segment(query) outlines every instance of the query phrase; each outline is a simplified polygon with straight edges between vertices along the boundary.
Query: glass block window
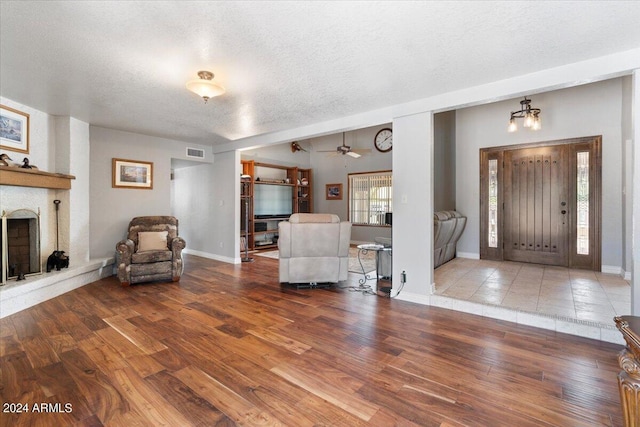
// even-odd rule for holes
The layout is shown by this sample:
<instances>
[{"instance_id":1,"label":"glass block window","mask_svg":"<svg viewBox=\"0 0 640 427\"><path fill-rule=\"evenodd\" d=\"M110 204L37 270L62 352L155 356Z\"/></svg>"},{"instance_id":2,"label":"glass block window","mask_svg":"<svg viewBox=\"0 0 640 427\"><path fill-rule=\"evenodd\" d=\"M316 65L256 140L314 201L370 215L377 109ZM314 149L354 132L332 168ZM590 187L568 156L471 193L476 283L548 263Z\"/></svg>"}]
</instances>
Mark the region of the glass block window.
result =
<instances>
[{"instance_id":1,"label":"glass block window","mask_svg":"<svg viewBox=\"0 0 640 427\"><path fill-rule=\"evenodd\" d=\"M492 159L488 161L489 175L488 183L489 187L488 196L489 197L488 204L488 247L493 248L498 248L498 217L497 219L498 211L498 183L497 179L498 161L497 159Z\"/></svg>"},{"instance_id":2,"label":"glass block window","mask_svg":"<svg viewBox=\"0 0 640 427\"><path fill-rule=\"evenodd\" d=\"M349 219L353 224L362 225L385 225L385 213L392 211L392 175L391 171L353 174L348 174L349 192Z\"/></svg>"},{"instance_id":3,"label":"glass block window","mask_svg":"<svg viewBox=\"0 0 640 427\"><path fill-rule=\"evenodd\" d=\"M589 152L577 152L577 203L576 207L577 217L577 254L582 255L589 255Z\"/></svg>"}]
</instances>

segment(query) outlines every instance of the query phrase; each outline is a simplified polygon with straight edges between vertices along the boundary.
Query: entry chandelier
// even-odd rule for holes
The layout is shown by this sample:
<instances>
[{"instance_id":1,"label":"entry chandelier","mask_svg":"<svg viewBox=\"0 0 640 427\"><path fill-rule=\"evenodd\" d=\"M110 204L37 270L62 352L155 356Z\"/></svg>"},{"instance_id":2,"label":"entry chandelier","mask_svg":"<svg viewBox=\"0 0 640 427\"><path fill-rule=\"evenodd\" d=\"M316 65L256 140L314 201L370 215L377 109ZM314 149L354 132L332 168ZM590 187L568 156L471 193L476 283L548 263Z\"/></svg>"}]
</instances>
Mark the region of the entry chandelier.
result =
<instances>
[{"instance_id":1,"label":"entry chandelier","mask_svg":"<svg viewBox=\"0 0 640 427\"><path fill-rule=\"evenodd\" d=\"M214 73L207 71L199 71L198 73L199 79L192 80L186 83L186 88L203 98L205 103L211 98L221 95L225 93L225 89L213 82Z\"/></svg>"},{"instance_id":2,"label":"entry chandelier","mask_svg":"<svg viewBox=\"0 0 640 427\"><path fill-rule=\"evenodd\" d=\"M541 124L539 115L541 111L540 109L531 107L531 100L526 98L520 101L521 107L520 111L511 112L508 128L508 132L513 132L517 131L517 125L515 119L518 118L524 118L523 127L532 129L533 130L538 130L541 128Z\"/></svg>"}]
</instances>

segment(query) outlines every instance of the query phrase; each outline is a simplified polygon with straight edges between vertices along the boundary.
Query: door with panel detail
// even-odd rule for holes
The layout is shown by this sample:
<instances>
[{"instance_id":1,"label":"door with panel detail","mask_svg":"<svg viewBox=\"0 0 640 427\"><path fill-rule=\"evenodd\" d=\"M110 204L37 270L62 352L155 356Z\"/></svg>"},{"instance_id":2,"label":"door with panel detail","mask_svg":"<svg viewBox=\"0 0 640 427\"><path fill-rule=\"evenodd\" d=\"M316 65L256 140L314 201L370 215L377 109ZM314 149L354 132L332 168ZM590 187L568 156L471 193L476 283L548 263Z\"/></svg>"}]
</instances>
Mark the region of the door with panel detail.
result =
<instances>
[{"instance_id":1,"label":"door with panel detail","mask_svg":"<svg viewBox=\"0 0 640 427\"><path fill-rule=\"evenodd\" d=\"M504 260L564 266L569 264L570 213L569 182L569 154L567 146L557 145L544 147L510 150L504 151Z\"/></svg>"}]
</instances>

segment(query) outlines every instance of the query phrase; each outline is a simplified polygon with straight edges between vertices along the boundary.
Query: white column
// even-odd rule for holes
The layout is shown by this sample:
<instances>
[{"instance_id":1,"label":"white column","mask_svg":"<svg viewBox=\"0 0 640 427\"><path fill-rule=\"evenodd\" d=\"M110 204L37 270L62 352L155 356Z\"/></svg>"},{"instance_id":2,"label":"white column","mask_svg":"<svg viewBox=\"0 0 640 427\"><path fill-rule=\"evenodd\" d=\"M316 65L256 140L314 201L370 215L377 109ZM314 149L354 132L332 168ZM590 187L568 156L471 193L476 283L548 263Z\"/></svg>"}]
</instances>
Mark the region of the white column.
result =
<instances>
[{"instance_id":1,"label":"white column","mask_svg":"<svg viewBox=\"0 0 640 427\"><path fill-rule=\"evenodd\" d=\"M211 211L214 218L225 219L214 221L211 227L211 245L209 251L222 260L235 263L240 263L239 239L240 219L239 207L240 203L240 171L240 154L236 150L227 152L215 154L213 166L212 185L214 189Z\"/></svg>"},{"instance_id":2,"label":"white column","mask_svg":"<svg viewBox=\"0 0 640 427\"><path fill-rule=\"evenodd\" d=\"M631 191L632 197L632 267L631 290L631 313L636 316L640 316L640 146L640 68L633 71L632 96L632 124L633 128L632 139L632 187Z\"/></svg>"},{"instance_id":3,"label":"white column","mask_svg":"<svg viewBox=\"0 0 640 427\"><path fill-rule=\"evenodd\" d=\"M62 201L59 207L60 236L59 241L60 250L65 250L70 259L70 263L73 267L87 263L90 258L90 202L89 195L90 173L90 138L89 125L71 117L55 117L55 156L56 172L73 175L77 178L71 182L71 190L60 190L56 192L56 198Z\"/></svg>"},{"instance_id":4,"label":"white column","mask_svg":"<svg viewBox=\"0 0 640 427\"><path fill-rule=\"evenodd\" d=\"M391 294L393 297L401 287L402 272L406 272L406 282L398 298L416 302L428 304L433 282L433 151L434 147L433 130L433 115L430 111L413 115L400 117L393 119L393 227L392 231L393 251L393 290Z\"/></svg>"}]
</instances>

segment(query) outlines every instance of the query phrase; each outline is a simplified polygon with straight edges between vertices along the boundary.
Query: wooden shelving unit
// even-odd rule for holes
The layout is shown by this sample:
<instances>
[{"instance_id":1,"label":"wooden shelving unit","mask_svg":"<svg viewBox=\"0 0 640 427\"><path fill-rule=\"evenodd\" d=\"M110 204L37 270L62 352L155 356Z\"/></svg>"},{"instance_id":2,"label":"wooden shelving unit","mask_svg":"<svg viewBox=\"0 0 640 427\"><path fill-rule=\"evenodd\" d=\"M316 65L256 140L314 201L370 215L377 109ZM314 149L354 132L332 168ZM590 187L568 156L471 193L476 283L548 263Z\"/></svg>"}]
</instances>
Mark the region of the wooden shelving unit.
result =
<instances>
[{"instance_id":1,"label":"wooden shelving unit","mask_svg":"<svg viewBox=\"0 0 640 427\"><path fill-rule=\"evenodd\" d=\"M272 249L277 247L278 223L289 217L261 218L255 218L255 187L262 185L273 185L291 187L292 191L291 209L292 213L313 213L312 170L250 161L242 161L242 174L249 177L241 179L241 225L240 230L242 251L246 241L249 250L264 249ZM247 210L248 214L249 233L246 232L245 224L247 220ZM259 175L263 172L267 177ZM256 231L257 226L262 229Z\"/></svg>"},{"instance_id":2,"label":"wooden shelving unit","mask_svg":"<svg viewBox=\"0 0 640 427\"><path fill-rule=\"evenodd\" d=\"M311 169L297 169L296 167L295 173L297 176L296 180L295 199L296 209L293 211L300 213L309 213L313 212L313 194L311 186L312 184L312 173Z\"/></svg>"},{"instance_id":3,"label":"wooden shelving unit","mask_svg":"<svg viewBox=\"0 0 640 427\"><path fill-rule=\"evenodd\" d=\"M241 195L240 199L241 223L240 229L241 237L241 250L244 251L246 244L251 251L254 245L254 236L253 232L254 228L253 199L254 161L242 161L243 178L241 176ZM246 232L247 229L246 224L247 220L249 224L248 228L249 233Z\"/></svg>"}]
</instances>

